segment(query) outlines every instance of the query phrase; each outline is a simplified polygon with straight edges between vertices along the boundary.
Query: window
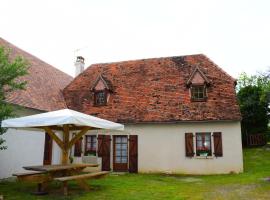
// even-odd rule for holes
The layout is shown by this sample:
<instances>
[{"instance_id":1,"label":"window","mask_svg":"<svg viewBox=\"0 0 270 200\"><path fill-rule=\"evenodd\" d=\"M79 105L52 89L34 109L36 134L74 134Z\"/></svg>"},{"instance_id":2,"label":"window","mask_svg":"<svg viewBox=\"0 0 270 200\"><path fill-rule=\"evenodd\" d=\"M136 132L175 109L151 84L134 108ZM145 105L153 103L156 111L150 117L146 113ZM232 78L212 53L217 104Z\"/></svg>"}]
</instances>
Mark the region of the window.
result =
<instances>
[{"instance_id":1,"label":"window","mask_svg":"<svg viewBox=\"0 0 270 200\"><path fill-rule=\"evenodd\" d=\"M204 85L195 85L194 87L194 84L191 88L191 97L193 101L202 101L206 100L206 89Z\"/></svg>"},{"instance_id":2,"label":"window","mask_svg":"<svg viewBox=\"0 0 270 200\"><path fill-rule=\"evenodd\" d=\"M127 144L128 140L127 141L127 136L115 136L115 163L127 163L128 159L128 148Z\"/></svg>"},{"instance_id":3,"label":"window","mask_svg":"<svg viewBox=\"0 0 270 200\"><path fill-rule=\"evenodd\" d=\"M106 105L107 101L107 95L105 90L100 90L102 91L95 91L94 96L94 102L96 106L99 106Z\"/></svg>"},{"instance_id":4,"label":"window","mask_svg":"<svg viewBox=\"0 0 270 200\"><path fill-rule=\"evenodd\" d=\"M193 157L194 155L203 157L207 158L207 156L209 156L222 157L223 153L222 132L198 132L194 135L193 133L187 132L189 133L185 133L185 141L186 157ZM196 144L195 149L194 146L194 141Z\"/></svg>"},{"instance_id":5,"label":"window","mask_svg":"<svg viewBox=\"0 0 270 200\"><path fill-rule=\"evenodd\" d=\"M211 146L211 133L196 133L196 155L199 156L210 156L212 155Z\"/></svg>"},{"instance_id":6,"label":"window","mask_svg":"<svg viewBox=\"0 0 270 200\"><path fill-rule=\"evenodd\" d=\"M85 155L96 155L96 146L97 142L96 137L95 135L86 135L85 138Z\"/></svg>"}]
</instances>

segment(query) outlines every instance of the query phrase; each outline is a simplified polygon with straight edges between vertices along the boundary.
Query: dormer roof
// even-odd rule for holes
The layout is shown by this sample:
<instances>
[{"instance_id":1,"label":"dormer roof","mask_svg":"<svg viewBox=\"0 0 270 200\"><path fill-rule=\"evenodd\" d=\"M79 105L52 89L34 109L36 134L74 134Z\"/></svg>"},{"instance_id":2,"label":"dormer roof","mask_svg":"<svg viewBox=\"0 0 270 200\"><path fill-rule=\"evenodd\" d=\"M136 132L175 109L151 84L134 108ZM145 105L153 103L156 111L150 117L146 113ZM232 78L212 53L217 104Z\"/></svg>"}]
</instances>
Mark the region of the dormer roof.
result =
<instances>
[{"instance_id":1,"label":"dormer roof","mask_svg":"<svg viewBox=\"0 0 270 200\"><path fill-rule=\"evenodd\" d=\"M110 81L105 78L101 73L96 79L91 88L91 90L101 90L101 88L97 88L98 84L102 83L101 84L103 85L104 89L106 89L110 91L112 91L113 87L112 89L112 85Z\"/></svg>"},{"instance_id":2,"label":"dormer roof","mask_svg":"<svg viewBox=\"0 0 270 200\"><path fill-rule=\"evenodd\" d=\"M187 87L188 86L191 84L205 84L209 85L210 83L209 79L207 77L202 71L199 66L200 65L196 65L195 69L192 72L187 82L186 83Z\"/></svg>"}]
</instances>

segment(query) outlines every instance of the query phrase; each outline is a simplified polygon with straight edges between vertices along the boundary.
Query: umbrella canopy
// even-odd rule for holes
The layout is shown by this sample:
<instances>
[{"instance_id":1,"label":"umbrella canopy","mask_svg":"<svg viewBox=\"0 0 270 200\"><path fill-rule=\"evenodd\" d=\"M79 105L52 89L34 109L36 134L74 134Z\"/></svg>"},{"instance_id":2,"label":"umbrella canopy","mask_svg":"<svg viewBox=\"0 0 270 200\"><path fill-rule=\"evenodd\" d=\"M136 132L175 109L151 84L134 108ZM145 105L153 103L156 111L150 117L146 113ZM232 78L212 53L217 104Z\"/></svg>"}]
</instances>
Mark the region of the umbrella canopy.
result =
<instances>
[{"instance_id":1,"label":"umbrella canopy","mask_svg":"<svg viewBox=\"0 0 270 200\"><path fill-rule=\"evenodd\" d=\"M73 110L67 109L62 110L55 111L39 114L17 118L4 120L1 125L2 127L11 128L19 128L26 129L24 128L37 129L41 129L48 133L51 137L59 146L62 150L62 164L68 164L68 152L77 141L85 134L90 130L97 129L123 130L124 130L124 125L95 117L78 112ZM78 131L71 139L70 137L70 131ZM62 138L59 137L54 131L62 131Z\"/></svg>"},{"instance_id":2,"label":"umbrella canopy","mask_svg":"<svg viewBox=\"0 0 270 200\"><path fill-rule=\"evenodd\" d=\"M35 128L47 126L59 126L67 124L71 124L77 126L87 126L95 128L115 130L124 130L124 125L99 118L82 113L73 110L67 109L63 109L61 110L55 111L39 114L23 117L11 119L9 119L2 121L2 127L13 128L31 128L31 127Z\"/></svg>"}]
</instances>

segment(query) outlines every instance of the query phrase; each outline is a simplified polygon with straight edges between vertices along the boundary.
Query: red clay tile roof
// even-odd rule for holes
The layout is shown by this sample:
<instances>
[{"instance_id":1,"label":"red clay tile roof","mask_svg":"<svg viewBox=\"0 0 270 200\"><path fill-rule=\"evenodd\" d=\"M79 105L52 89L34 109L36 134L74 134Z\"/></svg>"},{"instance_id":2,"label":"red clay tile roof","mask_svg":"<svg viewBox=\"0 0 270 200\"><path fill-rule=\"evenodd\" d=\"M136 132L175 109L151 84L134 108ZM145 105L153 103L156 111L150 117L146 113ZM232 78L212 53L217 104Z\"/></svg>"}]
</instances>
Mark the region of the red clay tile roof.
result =
<instances>
[{"instance_id":1,"label":"red clay tile roof","mask_svg":"<svg viewBox=\"0 0 270 200\"><path fill-rule=\"evenodd\" d=\"M7 102L18 105L30 108L46 111L51 111L66 108L66 105L61 90L68 84L72 81L72 77L57 69L34 56L28 53L13 45L1 38L0 39L0 45L11 50L10 58L13 59L17 56L21 56L25 58L29 62L30 66L28 72L30 73L20 79L27 81L27 85L25 90L17 91L8 94L6 98Z\"/></svg>"},{"instance_id":2,"label":"red clay tile roof","mask_svg":"<svg viewBox=\"0 0 270 200\"><path fill-rule=\"evenodd\" d=\"M236 98L235 88L235 80L204 55L203 54L185 56L158 58L129 61L110 63L96 64L92 65L70 83L64 90L64 96L68 107L75 110L110 120L125 123L166 122L197 121L242 120ZM208 89L208 98L206 102L191 102L189 90L186 84L197 65L210 82ZM112 84L113 90L106 106L94 106L92 87L98 76L101 75Z\"/></svg>"}]
</instances>

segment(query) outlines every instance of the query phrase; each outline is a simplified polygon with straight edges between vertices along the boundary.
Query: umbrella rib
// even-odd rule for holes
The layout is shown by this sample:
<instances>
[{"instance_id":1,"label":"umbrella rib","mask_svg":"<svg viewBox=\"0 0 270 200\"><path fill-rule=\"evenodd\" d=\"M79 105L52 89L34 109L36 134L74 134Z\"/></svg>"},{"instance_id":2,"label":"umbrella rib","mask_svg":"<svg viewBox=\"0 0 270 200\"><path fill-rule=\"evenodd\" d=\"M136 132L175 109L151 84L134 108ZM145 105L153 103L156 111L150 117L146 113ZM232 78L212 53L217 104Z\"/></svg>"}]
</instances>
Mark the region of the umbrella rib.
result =
<instances>
[{"instance_id":1,"label":"umbrella rib","mask_svg":"<svg viewBox=\"0 0 270 200\"><path fill-rule=\"evenodd\" d=\"M59 146L63 151L64 149L64 145L60 138L52 131L50 127L44 127L44 129L51 137Z\"/></svg>"},{"instance_id":2,"label":"umbrella rib","mask_svg":"<svg viewBox=\"0 0 270 200\"><path fill-rule=\"evenodd\" d=\"M76 134L76 136L72 138L68 145L68 149L70 149L75 143L77 141L85 134L86 134L86 132L92 128L89 127L84 127L80 132Z\"/></svg>"}]
</instances>

